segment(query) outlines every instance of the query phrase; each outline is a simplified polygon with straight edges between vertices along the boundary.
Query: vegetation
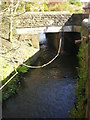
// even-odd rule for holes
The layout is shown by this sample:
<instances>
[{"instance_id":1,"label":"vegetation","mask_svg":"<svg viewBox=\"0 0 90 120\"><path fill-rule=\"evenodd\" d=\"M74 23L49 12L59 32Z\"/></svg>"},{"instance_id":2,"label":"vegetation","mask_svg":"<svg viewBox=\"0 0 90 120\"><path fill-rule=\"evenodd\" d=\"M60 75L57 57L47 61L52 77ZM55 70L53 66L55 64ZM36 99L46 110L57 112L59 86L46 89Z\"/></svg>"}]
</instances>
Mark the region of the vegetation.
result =
<instances>
[{"instance_id":1,"label":"vegetation","mask_svg":"<svg viewBox=\"0 0 90 120\"><path fill-rule=\"evenodd\" d=\"M10 84L9 82L8 84L2 91L2 99L3 101L7 99L11 96L16 94L17 93L18 93L20 85L24 79L23 75L30 69L24 66L20 66L17 68L18 74L11 80ZM6 78L2 81L2 85L12 76L11 74L10 76ZM29 59L26 63L28 65L30 65ZM13 72L12 74L14 74Z\"/></svg>"},{"instance_id":2,"label":"vegetation","mask_svg":"<svg viewBox=\"0 0 90 120\"><path fill-rule=\"evenodd\" d=\"M18 41L16 37L19 37L17 35L15 36L14 30L15 32L15 26L13 20L15 15L17 15L17 10L18 12L19 8L24 11L24 5L23 1L22 4L19 4L19 2L13 2L13 0L12 1L11 3L7 2L2 2L2 6L1 6L3 10L5 9L5 11L0 13L2 14L1 28L0 34L1 42L3 42L2 46L0 50L0 79L0 83L2 80L2 85L13 75L13 71L17 69L17 70L19 74L14 78L11 81L3 90L3 100L7 99L7 98L13 94L15 94L17 90L17 85L19 82L21 78L22 73L26 73L28 70L29 69L23 66L19 66L21 63L21 61L24 62L29 58L33 56L38 50L29 44L30 40L24 41L24 38L22 38L22 41ZM6 7L8 8L6 10L5 6ZM27 8L29 8L28 5ZM10 5L11 7L8 6ZM18 70L17 68L18 66Z\"/></svg>"},{"instance_id":3,"label":"vegetation","mask_svg":"<svg viewBox=\"0 0 90 120\"><path fill-rule=\"evenodd\" d=\"M0 63L0 70L1 70L0 74L1 72L0 76L0 80L2 80L6 78L11 72L14 72L12 71L16 69L15 68L19 67L17 66L21 64L21 61L25 61L33 55L39 50L35 48L33 48L33 47L29 45L29 41L26 42L26 43L22 41L16 41L15 43L14 41L12 45L15 47L9 50L10 49L6 49L6 51L1 55L0 53L0 61L3 61L1 62ZM23 66L22 69L24 69ZM4 49L5 51L5 48Z\"/></svg>"},{"instance_id":4,"label":"vegetation","mask_svg":"<svg viewBox=\"0 0 90 120\"><path fill-rule=\"evenodd\" d=\"M19 73L26 73L28 71L28 67L23 66L19 66L17 70Z\"/></svg>"},{"instance_id":5,"label":"vegetation","mask_svg":"<svg viewBox=\"0 0 90 120\"><path fill-rule=\"evenodd\" d=\"M25 6L24 2L20 2L17 9L17 12L24 12L25 10ZM27 6L27 10L28 8L30 6ZM29 8L29 10L30 10L30 9Z\"/></svg>"},{"instance_id":6,"label":"vegetation","mask_svg":"<svg viewBox=\"0 0 90 120\"><path fill-rule=\"evenodd\" d=\"M59 3L52 6L53 5L48 6L48 10L51 11L69 11L69 7L70 9L69 4L68 2L62 2L64 3Z\"/></svg>"},{"instance_id":7,"label":"vegetation","mask_svg":"<svg viewBox=\"0 0 90 120\"><path fill-rule=\"evenodd\" d=\"M82 13L82 5L80 1L81 0L69 0L69 3L71 7L70 10L71 13Z\"/></svg>"},{"instance_id":8,"label":"vegetation","mask_svg":"<svg viewBox=\"0 0 90 120\"><path fill-rule=\"evenodd\" d=\"M56 3L58 4L54 3L56 4L51 4L47 1L42 2L44 1L42 0L41 1L35 2L24 2L20 1L19 3L16 11L19 12L38 12L42 11L40 12L45 11L69 11L71 13L81 13L82 11L81 4L80 0L69 0L68 2ZM10 3L4 2L3 2L2 6L3 10L7 5L8 8L9 4ZM14 2L13 4L15 7L16 3L16 2Z\"/></svg>"},{"instance_id":9,"label":"vegetation","mask_svg":"<svg viewBox=\"0 0 90 120\"><path fill-rule=\"evenodd\" d=\"M87 43L86 45L85 41L82 41L81 45L80 46L79 53L78 51L79 66L77 69L78 73L77 85L76 94L76 105L73 109L72 111L73 117L74 118L85 118L86 108L86 100L87 102L86 95L86 90L87 76Z\"/></svg>"},{"instance_id":10,"label":"vegetation","mask_svg":"<svg viewBox=\"0 0 90 120\"><path fill-rule=\"evenodd\" d=\"M9 85L5 87L2 91L2 100L6 100L7 99L11 96L17 93L18 91L19 86L20 82L20 75L18 75L12 79L12 81L8 84ZM2 85L3 84L9 79L7 77L6 79L2 81Z\"/></svg>"},{"instance_id":11,"label":"vegetation","mask_svg":"<svg viewBox=\"0 0 90 120\"><path fill-rule=\"evenodd\" d=\"M77 6L81 6L81 4L80 0L69 0L69 3Z\"/></svg>"},{"instance_id":12,"label":"vegetation","mask_svg":"<svg viewBox=\"0 0 90 120\"><path fill-rule=\"evenodd\" d=\"M54 5L48 5L48 11L67 11L71 13L81 13L82 11L81 6L81 2L61 2L63 3L58 3Z\"/></svg>"}]
</instances>

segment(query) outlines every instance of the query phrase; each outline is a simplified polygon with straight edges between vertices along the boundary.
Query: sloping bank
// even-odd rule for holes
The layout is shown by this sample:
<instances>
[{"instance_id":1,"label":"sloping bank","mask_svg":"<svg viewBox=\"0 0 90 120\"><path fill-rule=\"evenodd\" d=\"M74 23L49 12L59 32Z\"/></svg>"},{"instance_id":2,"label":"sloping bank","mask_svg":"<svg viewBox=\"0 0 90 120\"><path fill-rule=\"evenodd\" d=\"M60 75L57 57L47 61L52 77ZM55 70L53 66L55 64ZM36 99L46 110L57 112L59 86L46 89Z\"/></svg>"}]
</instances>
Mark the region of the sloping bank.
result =
<instances>
[{"instance_id":1,"label":"sloping bank","mask_svg":"<svg viewBox=\"0 0 90 120\"><path fill-rule=\"evenodd\" d=\"M2 46L0 52L1 50L0 57L0 71L1 69L0 75L0 79L2 83L2 87L9 79L11 81L6 85L5 86L2 90L2 99L5 100L12 95L18 92L18 89L20 84L23 79L23 74L27 72L29 68L26 67L20 64L24 63L28 65L34 64L32 63L35 62L39 55L39 48L36 48L31 45L29 40L25 41L15 41L12 43L10 43L7 41L2 40ZM39 40L38 43L39 45ZM11 77L14 76L13 78ZM5 43L6 41L6 45ZM17 73L19 74L16 74Z\"/></svg>"},{"instance_id":2,"label":"sloping bank","mask_svg":"<svg viewBox=\"0 0 90 120\"><path fill-rule=\"evenodd\" d=\"M88 108L89 105L88 104L89 99L88 94L89 89L88 88L88 84L90 81L88 76L89 74L88 75L90 67L89 65L88 67L89 57L89 51L88 53L89 45L89 32L88 28L89 28L88 20L84 20L82 24L82 37L80 46L78 54L79 67L77 68L78 74L77 84L76 93L76 101L75 106L72 111L72 114L73 118L88 118L89 111Z\"/></svg>"}]
</instances>

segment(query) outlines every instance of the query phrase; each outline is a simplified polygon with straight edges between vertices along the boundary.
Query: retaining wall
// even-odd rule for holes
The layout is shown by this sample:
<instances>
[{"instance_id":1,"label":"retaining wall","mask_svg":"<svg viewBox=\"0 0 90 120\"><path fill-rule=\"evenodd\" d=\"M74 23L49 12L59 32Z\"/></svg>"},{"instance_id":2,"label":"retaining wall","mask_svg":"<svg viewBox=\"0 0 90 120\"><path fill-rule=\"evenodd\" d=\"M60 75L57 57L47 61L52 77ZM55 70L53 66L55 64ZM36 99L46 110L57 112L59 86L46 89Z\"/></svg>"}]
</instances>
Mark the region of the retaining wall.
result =
<instances>
[{"instance_id":1,"label":"retaining wall","mask_svg":"<svg viewBox=\"0 0 90 120\"><path fill-rule=\"evenodd\" d=\"M88 78L86 86L86 94L87 100L86 113L86 118L88 118L88 120L90 119L90 26L89 19L84 19L82 23L82 39L86 41L88 45L87 58L87 66L88 74Z\"/></svg>"}]
</instances>

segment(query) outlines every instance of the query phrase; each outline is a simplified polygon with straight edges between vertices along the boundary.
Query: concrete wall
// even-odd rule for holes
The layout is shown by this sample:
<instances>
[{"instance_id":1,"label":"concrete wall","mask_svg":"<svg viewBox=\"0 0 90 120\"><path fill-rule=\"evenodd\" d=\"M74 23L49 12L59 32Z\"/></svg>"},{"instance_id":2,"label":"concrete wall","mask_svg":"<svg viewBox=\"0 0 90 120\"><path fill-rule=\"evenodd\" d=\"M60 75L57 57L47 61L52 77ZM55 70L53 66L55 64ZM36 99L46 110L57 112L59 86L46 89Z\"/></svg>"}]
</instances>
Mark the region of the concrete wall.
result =
<instances>
[{"instance_id":1,"label":"concrete wall","mask_svg":"<svg viewBox=\"0 0 90 120\"><path fill-rule=\"evenodd\" d=\"M59 32L57 33L47 33L46 35L47 41L49 46L54 48L54 49L58 50L59 44L59 40L62 39L62 44L61 51L64 52L68 53L69 54L73 54L71 55L75 54L74 55L78 53L78 51L79 45L77 45L75 44L75 40L80 40L81 38L81 34L77 32L67 32L61 33L63 32Z\"/></svg>"},{"instance_id":2,"label":"concrete wall","mask_svg":"<svg viewBox=\"0 0 90 120\"><path fill-rule=\"evenodd\" d=\"M47 41L49 46L56 50L58 50L60 38L62 39L62 34L58 32L59 33L47 33L46 35Z\"/></svg>"}]
</instances>

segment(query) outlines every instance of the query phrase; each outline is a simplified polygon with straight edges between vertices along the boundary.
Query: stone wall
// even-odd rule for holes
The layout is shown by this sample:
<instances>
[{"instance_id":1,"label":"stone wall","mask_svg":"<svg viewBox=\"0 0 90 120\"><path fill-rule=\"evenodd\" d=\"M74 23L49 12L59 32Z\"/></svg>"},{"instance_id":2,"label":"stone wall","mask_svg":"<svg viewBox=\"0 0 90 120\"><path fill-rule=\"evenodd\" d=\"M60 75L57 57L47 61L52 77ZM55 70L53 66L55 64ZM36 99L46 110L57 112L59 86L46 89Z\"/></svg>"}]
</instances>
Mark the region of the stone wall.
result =
<instances>
[{"instance_id":1,"label":"stone wall","mask_svg":"<svg viewBox=\"0 0 90 120\"><path fill-rule=\"evenodd\" d=\"M86 41L88 44L87 58L87 66L88 74L88 78L86 86L86 94L87 100L86 113L86 118L90 119L90 26L89 19L84 19L82 23L82 39Z\"/></svg>"},{"instance_id":2,"label":"stone wall","mask_svg":"<svg viewBox=\"0 0 90 120\"><path fill-rule=\"evenodd\" d=\"M19 28L26 28L30 27L29 28L35 27L39 27L48 26L46 27L51 26L60 26L67 25L65 26L74 25L81 26L82 21L84 18L88 18L88 14L73 14L73 15L69 13L53 12L25 12L27 13L23 13L16 17L15 19L16 27Z\"/></svg>"},{"instance_id":3,"label":"stone wall","mask_svg":"<svg viewBox=\"0 0 90 120\"><path fill-rule=\"evenodd\" d=\"M35 27L50 26L62 26L65 22L66 24L66 22L71 16L72 15L58 12L43 12L45 13L39 12L41 13L37 12L33 12L35 13L30 12L26 12L26 13L21 15L17 17L16 26L19 27Z\"/></svg>"}]
</instances>

